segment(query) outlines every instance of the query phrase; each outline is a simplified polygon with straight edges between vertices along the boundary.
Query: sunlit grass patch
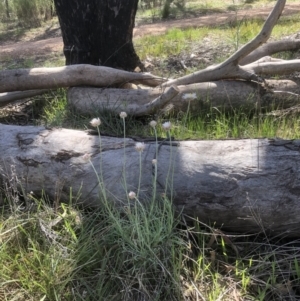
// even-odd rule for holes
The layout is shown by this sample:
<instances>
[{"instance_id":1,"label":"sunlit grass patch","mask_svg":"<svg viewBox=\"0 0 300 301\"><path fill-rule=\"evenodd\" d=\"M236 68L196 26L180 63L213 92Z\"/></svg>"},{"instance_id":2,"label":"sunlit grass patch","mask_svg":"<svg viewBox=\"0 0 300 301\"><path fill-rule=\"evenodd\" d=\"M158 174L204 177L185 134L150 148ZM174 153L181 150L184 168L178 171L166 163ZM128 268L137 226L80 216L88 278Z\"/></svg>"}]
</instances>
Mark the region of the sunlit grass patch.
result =
<instances>
[{"instance_id":1,"label":"sunlit grass patch","mask_svg":"<svg viewBox=\"0 0 300 301\"><path fill-rule=\"evenodd\" d=\"M198 111L197 114L194 112L181 112L170 116L173 125L171 134L178 140L193 139L227 139L270 138L279 137L285 139L299 139L300 135L300 117L296 114L291 114L283 116L273 116L273 114L263 113L258 111L240 108L235 110L226 110L215 107L207 108ZM158 135L163 137L165 134L158 126Z\"/></svg>"},{"instance_id":2,"label":"sunlit grass patch","mask_svg":"<svg viewBox=\"0 0 300 301\"><path fill-rule=\"evenodd\" d=\"M168 31L166 34L157 36L148 36L135 40L135 47L141 59L144 59L148 56L159 57L163 58L171 55L175 55L180 53L191 48L191 43L196 40L203 39L209 32L209 28L204 27L197 30L195 29L179 29L175 28Z\"/></svg>"},{"instance_id":3,"label":"sunlit grass patch","mask_svg":"<svg viewBox=\"0 0 300 301\"><path fill-rule=\"evenodd\" d=\"M27 214L21 211L17 211L9 213L2 213L0 219L0 242L1 240L0 254L1 268L0 285L5 294L7 300L42 300L61 300L69 295L67 285L70 280L76 262L73 257L74 251L77 241L73 234L78 225L76 220L77 212L74 216L73 211L56 213L53 208L39 205L37 211Z\"/></svg>"},{"instance_id":4,"label":"sunlit grass patch","mask_svg":"<svg viewBox=\"0 0 300 301\"><path fill-rule=\"evenodd\" d=\"M196 113L188 111L174 114L172 113L168 116L162 115L156 119L159 123L157 127L157 133L159 137L166 137L166 132L161 128L160 124L167 120L172 121L172 126L171 135L179 140L192 139L230 139L253 138L270 138L279 137L285 139L299 139L300 135L300 117L296 114L281 115L275 116L273 114L263 113L259 111L246 109L225 110L221 108L203 106L205 107ZM86 125L91 116L83 116L72 109L68 104L64 90L52 100L44 104L43 114L36 123L51 126L58 126L70 128L86 129ZM149 124L151 117L140 119L129 115L126 121L126 134L130 136L135 136L148 137L153 135L154 133ZM97 116L101 116L102 124L101 133L123 136L123 131L122 122L118 119L116 114L106 110L97 112Z\"/></svg>"}]
</instances>

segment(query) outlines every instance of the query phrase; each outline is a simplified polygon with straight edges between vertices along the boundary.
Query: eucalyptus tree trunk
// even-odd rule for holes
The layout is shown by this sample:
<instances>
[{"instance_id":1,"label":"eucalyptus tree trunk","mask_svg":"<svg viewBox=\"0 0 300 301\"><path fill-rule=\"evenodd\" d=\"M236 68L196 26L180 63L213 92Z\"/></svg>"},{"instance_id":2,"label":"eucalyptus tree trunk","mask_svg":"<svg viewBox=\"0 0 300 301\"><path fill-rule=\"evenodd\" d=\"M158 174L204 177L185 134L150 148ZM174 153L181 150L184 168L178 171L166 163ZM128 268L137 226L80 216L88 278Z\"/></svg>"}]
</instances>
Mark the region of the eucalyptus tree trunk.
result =
<instances>
[{"instance_id":1,"label":"eucalyptus tree trunk","mask_svg":"<svg viewBox=\"0 0 300 301\"><path fill-rule=\"evenodd\" d=\"M132 41L134 24L138 0L74 0L55 0L56 11L58 16L61 28L64 45L64 53L66 60L66 65L77 64L87 64L107 66L132 71L138 66L142 69L142 65L134 49Z\"/></svg>"}]
</instances>

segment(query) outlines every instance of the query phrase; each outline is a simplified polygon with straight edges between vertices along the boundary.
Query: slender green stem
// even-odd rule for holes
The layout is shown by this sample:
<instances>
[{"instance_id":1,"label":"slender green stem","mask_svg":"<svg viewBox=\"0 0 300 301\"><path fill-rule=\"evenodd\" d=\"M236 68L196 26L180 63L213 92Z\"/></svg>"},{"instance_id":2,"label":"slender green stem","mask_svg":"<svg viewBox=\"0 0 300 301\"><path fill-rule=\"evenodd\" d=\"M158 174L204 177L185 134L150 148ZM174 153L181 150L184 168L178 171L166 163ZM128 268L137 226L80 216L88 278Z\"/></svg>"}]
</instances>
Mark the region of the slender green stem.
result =
<instances>
[{"instance_id":1,"label":"slender green stem","mask_svg":"<svg viewBox=\"0 0 300 301\"><path fill-rule=\"evenodd\" d=\"M96 169L95 168L95 167L91 160L89 160L94 172L95 172L99 185L102 192L103 192L104 188L103 190L103 182L101 181L101 177L99 177L99 175Z\"/></svg>"},{"instance_id":2,"label":"slender green stem","mask_svg":"<svg viewBox=\"0 0 300 301\"><path fill-rule=\"evenodd\" d=\"M121 118L123 119L123 124L124 140L124 156L123 171L124 187L126 193L127 195L127 189L126 172L126 127L125 118Z\"/></svg>"},{"instance_id":3,"label":"slender green stem","mask_svg":"<svg viewBox=\"0 0 300 301\"><path fill-rule=\"evenodd\" d=\"M172 164L172 142L171 138L170 129L167 133L168 139L169 137L170 147L170 151L169 166L166 180L165 189L165 194L167 195L168 188L169 182L168 184L170 175ZM172 190L171 188L173 187L171 187L170 190Z\"/></svg>"},{"instance_id":4,"label":"slender green stem","mask_svg":"<svg viewBox=\"0 0 300 301\"><path fill-rule=\"evenodd\" d=\"M137 193L137 199L139 196L141 183L142 171L142 152L139 152L139 179Z\"/></svg>"},{"instance_id":5,"label":"slender green stem","mask_svg":"<svg viewBox=\"0 0 300 301\"><path fill-rule=\"evenodd\" d=\"M156 143L155 148L156 148L155 155L156 163L154 163L155 173L154 172L153 187L153 201L155 200L156 196L156 192L157 186L156 188L157 177L157 173L158 157L158 148L157 133L156 129L154 126L155 139Z\"/></svg>"},{"instance_id":6,"label":"slender green stem","mask_svg":"<svg viewBox=\"0 0 300 301\"><path fill-rule=\"evenodd\" d=\"M100 130L98 125L97 128L99 138L100 156L100 165L99 163L100 169L100 179L97 173L97 176L102 193L105 201L107 201L106 196L105 186L104 182L103 171L102 164L103 160L102 155L102 143ZM94 171L95 169L92 163Z\"/></svg>"}]
</instances>

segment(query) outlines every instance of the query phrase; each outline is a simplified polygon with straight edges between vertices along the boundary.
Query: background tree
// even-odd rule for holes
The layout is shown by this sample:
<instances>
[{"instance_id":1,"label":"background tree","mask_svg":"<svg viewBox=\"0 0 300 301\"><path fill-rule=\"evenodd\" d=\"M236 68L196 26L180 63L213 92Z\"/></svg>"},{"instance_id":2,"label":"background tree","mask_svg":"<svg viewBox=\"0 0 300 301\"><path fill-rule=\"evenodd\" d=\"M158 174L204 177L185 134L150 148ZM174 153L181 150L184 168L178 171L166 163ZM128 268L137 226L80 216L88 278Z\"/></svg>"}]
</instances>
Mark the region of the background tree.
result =
<instances>
[{"instance_id":1,"label":"background tree","mask_svg":"<svg viewBox=\"0 0 300 301\"><path fill-rule=\"evenodd\" d=\"M54 13L54 5L53 0L13 0L12 3L13 10L12 11L14 15L16 15L20 25L24 27L39 27L44 23L42 22L52 18ZM6 2L8 6L8 2L6 1Z\"/></svg>"},{"instance_id":2,"label":"background tree","mask_svg":"<svg viewBox=\"0 0 300 301\"><path fill-rule=\"evenodd\" d=\"M64 45L64 53L66 60L66 65L77 64L87 64L107 66L132 71L138 66L142 69L142 64L134 49L132 41L134 24L137 8L138 0L112 0L108 1L104 0L54 0L61 28Z\"/></svg>"},{"instance_id":3,"label":"background tree","mask_svg":"<svg viewBox=\"0 0 300 301\"><path fill-rule=\"evenodd\" d=\"M9 19L10 18L10 14L8 0L5 0L6 14L7 18Z\"/></svg>"}]
</instances>

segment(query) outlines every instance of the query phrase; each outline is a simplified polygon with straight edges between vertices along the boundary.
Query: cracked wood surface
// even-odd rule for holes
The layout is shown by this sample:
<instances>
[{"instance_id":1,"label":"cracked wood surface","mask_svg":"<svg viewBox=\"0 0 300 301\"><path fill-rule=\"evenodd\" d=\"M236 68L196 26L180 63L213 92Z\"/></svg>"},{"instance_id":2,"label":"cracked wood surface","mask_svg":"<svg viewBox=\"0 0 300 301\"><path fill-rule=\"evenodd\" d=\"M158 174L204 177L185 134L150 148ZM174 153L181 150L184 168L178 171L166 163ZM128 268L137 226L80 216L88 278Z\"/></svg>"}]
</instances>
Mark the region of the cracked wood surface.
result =
<instances>
[{"instance_id":1,"label":"cracked wood surface","mask_svg":"<svg viewBox=\"0 0 300 301\"><path fill-rule=\"evenodd\" d=\"M174 203L178 211L183 210L186 214L196 216L203 222L215 223L227 229L245 232L259 231L263 228L276 234L299 235L300 217L299 197L300 193L300 155L300 140L245 139L243 140L181 141L171 147L165 143L161 145L158 155L158 196L163 192L170 165L173 177ZM4 125L0 124L0 173L1 181L7 184L17 182L25 193L33 192L35 196L41 195L42 190L53 200L69 201L71 186L73 202L81 202L88 206L100 206L98 183L97 178L91 164L83 159L84 154L89 153L95 169L100 172L101 159L105 186L110 199L122 204L127 204L126 194L131 190L136 191L139 173L139 154L134 150L135 140L126 139L126 171L127 191L123 185L124 147L124 138L101 137L101 154L99 137L82 131L62 129L48 129L41 127L25 127ZM155 155L156 147L154 142L146 142L146 147L142 155L141 198L147 200L147 196L151 195L153 174L152 161Z\"/></svg>"}]
</instances>

